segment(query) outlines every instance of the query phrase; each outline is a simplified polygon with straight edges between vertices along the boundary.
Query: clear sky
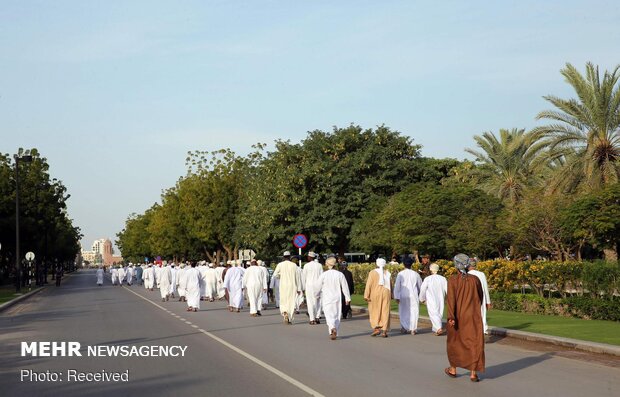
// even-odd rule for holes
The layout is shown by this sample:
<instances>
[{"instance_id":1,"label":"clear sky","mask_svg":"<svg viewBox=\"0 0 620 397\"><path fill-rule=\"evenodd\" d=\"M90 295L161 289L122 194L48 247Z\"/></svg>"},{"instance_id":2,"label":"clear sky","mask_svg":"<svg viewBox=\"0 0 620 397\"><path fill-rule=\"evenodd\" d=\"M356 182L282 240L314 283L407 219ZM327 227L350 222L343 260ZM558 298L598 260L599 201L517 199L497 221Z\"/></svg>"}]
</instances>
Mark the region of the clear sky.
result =
<instances>
[{"instance_id":1,"label":"clear sky","mask_svg":"<svg viewBox=\"0 0 620 397\"><path fill-rule=\"evenodd\" d=\"M86 236L82 243L87 249L97 237L115 238L129 213L145 211L185 172L184 160L187 150L211 150L228 147L243 155L256 142L271 143L278 138L300 141L308 131L355 123L370 128L382 123L409 136L423 146L423 156L465 158L464 148L472 146L472 135L504 128L532 128L536 113L549 107L541 96L549 94L565 97L573 95L558 71L569 61L582 70L588 60L607 70L620 63L620 2L616 1L274 1L0 1L0 152L13 153L20 147L37 147L50 163L52 176L61 179L70 191L69 213Z\"/></svg>"}]
</instances>

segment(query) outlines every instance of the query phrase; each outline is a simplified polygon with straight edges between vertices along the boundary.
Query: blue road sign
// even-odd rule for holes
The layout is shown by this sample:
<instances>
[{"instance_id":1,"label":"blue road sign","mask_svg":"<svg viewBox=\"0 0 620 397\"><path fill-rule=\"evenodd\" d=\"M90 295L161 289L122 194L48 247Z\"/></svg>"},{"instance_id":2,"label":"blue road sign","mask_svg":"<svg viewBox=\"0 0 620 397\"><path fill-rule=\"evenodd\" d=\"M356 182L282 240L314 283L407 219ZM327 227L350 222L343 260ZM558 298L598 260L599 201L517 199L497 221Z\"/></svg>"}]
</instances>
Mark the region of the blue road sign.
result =
<instances>
[{"instance_id":1,"label":"blue road sign","mask_svg":"<svg viewBox=\"0 0 620 397\"><path fill-rule=\"evenodd\" d=\"M298 234L294 236L293 241L293 245L297 248L301 249L305 247L307 245L308 241L307 237L305 235L301 234Z\"/></svg>"}]
</instances>

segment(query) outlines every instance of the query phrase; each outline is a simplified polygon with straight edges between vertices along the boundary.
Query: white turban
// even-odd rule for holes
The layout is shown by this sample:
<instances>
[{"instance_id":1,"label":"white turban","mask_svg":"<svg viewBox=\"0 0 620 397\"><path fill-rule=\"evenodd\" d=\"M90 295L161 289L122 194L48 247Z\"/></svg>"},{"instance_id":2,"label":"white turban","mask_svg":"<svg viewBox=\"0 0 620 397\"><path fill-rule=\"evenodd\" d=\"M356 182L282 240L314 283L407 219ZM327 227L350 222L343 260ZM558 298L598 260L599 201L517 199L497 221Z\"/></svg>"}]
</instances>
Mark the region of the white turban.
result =
<instances>
[{"instance_id":1,"label":"white turban","mask_svg":"<svg viewBox=\"0 0 620 397\"><path fill-rule=\"evenodd\" d=\"M336 265L337 261L335 257L329 257L326 261L325 263L328 268L331 269Z\"/></svg>"},{"instance_id":2,"label":"white turban","mask_svg":"<svg viewBox=\"0 0 620 397\"><path fill-rule=\"evenodd\" d=\"M389 289L389 284L387 287L385 284L385 275L384 268L386 264L386 260L382 258L378 258L376 261L376 266L377 264L378 269L376 269L380 276L379 285L383 286Z\"/></svg>"}]
</instances>

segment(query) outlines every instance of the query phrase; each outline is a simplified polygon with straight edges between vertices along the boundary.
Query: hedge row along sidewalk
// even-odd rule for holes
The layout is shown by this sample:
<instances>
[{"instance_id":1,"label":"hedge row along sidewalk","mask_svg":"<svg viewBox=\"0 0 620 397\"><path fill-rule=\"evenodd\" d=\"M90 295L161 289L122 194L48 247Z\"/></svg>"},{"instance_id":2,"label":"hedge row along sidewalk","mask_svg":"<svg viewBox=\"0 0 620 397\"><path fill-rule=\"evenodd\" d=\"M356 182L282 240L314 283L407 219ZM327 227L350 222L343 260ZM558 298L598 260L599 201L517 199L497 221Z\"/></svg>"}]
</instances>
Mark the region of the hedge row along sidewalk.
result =
<instances>
[{"instance_id":1,"label":"hedge row along sidewalk","mask_svg":"<svg viewBox=\"0 0 620 397\"><path fill-rule=\"evenodd\" d=\"M620 322L596 320L585 320L567 317L527 314L504 311L492 309L488 313L487 319L490 326L518 331L523 331L563 338L568 338L605 344L620 347ZM367 307L362 295L352 295L352 305ZM423 317L428 315L425 305L420 305L420 315ZM398 314L396 301L392 301L391 307L394 315Z\"/></svg>"}]
</instances>

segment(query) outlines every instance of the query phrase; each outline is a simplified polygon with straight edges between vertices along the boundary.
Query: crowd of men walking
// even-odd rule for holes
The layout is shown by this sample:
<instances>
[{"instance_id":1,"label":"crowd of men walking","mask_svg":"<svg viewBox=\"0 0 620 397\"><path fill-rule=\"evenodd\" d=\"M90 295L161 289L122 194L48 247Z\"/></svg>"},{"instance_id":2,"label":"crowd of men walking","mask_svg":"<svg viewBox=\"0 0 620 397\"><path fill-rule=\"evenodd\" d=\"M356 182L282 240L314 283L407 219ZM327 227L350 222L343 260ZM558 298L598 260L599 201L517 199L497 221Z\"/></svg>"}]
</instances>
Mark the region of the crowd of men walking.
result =
<instances>
[{"instance_id":1,"label":"crowd of men walking","mask_svg":"<svg viewBox=\"0 0 620 397\"><path fill-rule=\"evenodd\" d=\"M227 300L229 311L239 313L248 304L251 317L261 316L261 312L268 304L271 296L282 316L284 324L291 325L305 300L310 326L325 321L330 339L337 340L341 319L351 316L351 296L354 290L353 277L344 260L329 256L325 261L326 271L314 252L307 253L308 262L301 268L287 250L271 275L265 263L254 259L245 263L241 260L229 261L224 265L204 262L147 264L112 267L110 271L112 285L132 285L135 281L150 291L159 290L162 301L176 299L187 303L187 311L198 312L202 301ZM484 370L484 336L488 331L485 311L491 306L485 274L476 270L477 260L460 253L453 259L458 272L448 280L439 274L438 264L429 264L428 257L423 258L420 272L412 271L413 259L407 256L403 262L405 269L399 272L393 282L391 273L385 268L387 261L382 258L376 259L376 269L370 272L365 285L364 298L368 304L369 319L372 330L371 336L389 337L390 328L390 310L392 297L398 304L401 333L417 335L420 303L426 303L433 333L438 336L448 333L447 348L450 365L444 372L451 377L456 377L456 366L470 370L470 379L476 383L479 379L477 373ZM100 267L97 271L97 285L103 285L104 270ZM443 324L444 305L447 301L447 328Z\"/></svg>"}]
</instances>

